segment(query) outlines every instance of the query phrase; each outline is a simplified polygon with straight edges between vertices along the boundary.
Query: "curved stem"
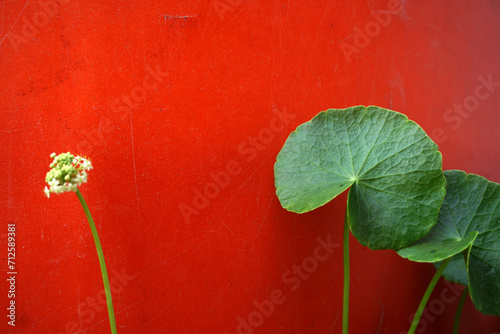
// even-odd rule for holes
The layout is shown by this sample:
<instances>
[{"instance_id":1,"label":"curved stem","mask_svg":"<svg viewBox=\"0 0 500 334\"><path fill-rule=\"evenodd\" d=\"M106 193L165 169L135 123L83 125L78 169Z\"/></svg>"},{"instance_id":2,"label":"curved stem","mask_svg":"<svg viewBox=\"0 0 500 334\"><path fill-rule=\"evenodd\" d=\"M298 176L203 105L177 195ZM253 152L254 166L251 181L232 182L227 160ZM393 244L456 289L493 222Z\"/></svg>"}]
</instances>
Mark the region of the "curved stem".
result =
<instances>
[{"instance_id":1,"label":"curved stem","mask_svg":"<svg viewBox=\"0 0 500 334\"><path fill-rule=\"evenodd\" d=\"M462 311L466 298L468 294L468 286L467 286L462 293L457 309L455 319L454 321L453 334L458 334L458 332L460 321Z\"/></svg>"},{"instance_id":2,"label":"curved stem","mask_svg":"<svg viewBox=\"0 0 500 334\"><path fill-rule=\"evenodd\" d=\"M409 330L407 334L414 334L425 307L432 293L434 288L443 272L446 267L451 260L452 257L449 257L442 262L436 273L429 284L419 305Z\"/></svg>"},{"instance_id":3,"label":"curved stem","mask_svg":"<svg viewBox=\"0 0 500 334\"><path fill-rule=\"evenodd\" d=\"M89 223L92 233L96 247L100 266L103 279L104 287L110 324L112 334L116 334L117 332L114 312L111 293L110 285L105 262L103 252L97 230L92 217L90 213L89 209L82 195L77 188L76 194L81 203L82 206Z\"/></svg>"},{"instance_id":4,"label":"curved stem","mask_svg":"<svg viewBox=\"0 0 500 334\"><path fill-rule=\"evenodd\" d=\"M343 313L342 330L342 334L348 334L349 310L349 300L350 278L350 274L349 251L349 226L347 214L347 209L346 209L343 238L343 254L344 276L343 303Z\"/></svg>"}]
</instances>

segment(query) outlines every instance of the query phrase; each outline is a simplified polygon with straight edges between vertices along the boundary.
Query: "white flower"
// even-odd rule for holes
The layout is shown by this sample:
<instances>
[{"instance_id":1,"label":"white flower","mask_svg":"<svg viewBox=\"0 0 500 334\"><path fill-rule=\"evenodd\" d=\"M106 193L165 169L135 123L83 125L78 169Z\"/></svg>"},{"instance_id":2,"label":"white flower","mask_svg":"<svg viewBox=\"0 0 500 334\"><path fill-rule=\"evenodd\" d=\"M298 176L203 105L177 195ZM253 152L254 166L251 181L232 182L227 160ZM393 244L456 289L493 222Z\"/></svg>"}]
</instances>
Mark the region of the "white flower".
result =
<instances>
[{"instance_id":1,"label":"white flower","mask_svg":"<svg viewBox=\"0 0 500 334\"><path fill-rule=\"evenodd\" d=\"M46 176L46 181L50 187L49 189L46 185L44 192L49 199L50 197L50 193L54 193L58 194L70 191L76 192L78 187L83 183L86 183L88 178L87 171L93 168L90 160L87 159L80 156L73 156L70 152L57 155L54 153L50 154L54 161L50 165L51 169Z\"/></svg>"}]
</instances>

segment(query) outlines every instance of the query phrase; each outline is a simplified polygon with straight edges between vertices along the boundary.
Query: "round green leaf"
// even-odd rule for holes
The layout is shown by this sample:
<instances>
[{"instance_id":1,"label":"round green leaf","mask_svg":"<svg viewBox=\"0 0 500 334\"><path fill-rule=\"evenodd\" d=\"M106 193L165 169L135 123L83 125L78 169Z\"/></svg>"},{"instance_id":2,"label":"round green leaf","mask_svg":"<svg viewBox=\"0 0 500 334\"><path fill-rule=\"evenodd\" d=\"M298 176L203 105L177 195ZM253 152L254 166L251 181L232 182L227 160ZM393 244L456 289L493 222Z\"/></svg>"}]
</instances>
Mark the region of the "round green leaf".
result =
<instances>
[{"instance_id":1,"label":"round green leaf","mask_svg":"<svg viewBox=\"0 0 500 334\"><path fill-rule=\"evenodd\" d=\"M483 177L476 175L454 170L455 171L444 171L447 182L447 192L438 218L438 222L428 235L411 246L398 252L402 256L407 257L411 260L422 262L433 262L429 252L442 242L442 246L439 256L435 256L435 261L444 259L451 256L457 257L457 266L445 269L444 276L449 280L463 284L468 284L471 298L477 309L486 314L500 315L500 185L489 181ZM466 267L460 247L453 248L445 246L453 242L457 244L469 244L464 248L471 247L468 251L468 261Z\"/></svg>"},{"instance_id":2,"label":"round green leaf","mask_svg":"<svg viewBox=\"0 0 500 334\"><path fill-rule=\"evenodd\" d=\"M330 109L320 113L311 120L299 126L289 137L277 157L275 168L275 182L278 197L283 207L290 211L301 213L309 211L325 204L350 187L347 209L351 231L360 243L373 249L398 249L408 246L428 233L435 224L445 193L445 180L441 169L442 159L437 146L415 122L411 121L403 114L373 106L358 106L345 109Z\"/></svg>"}]
</instances>

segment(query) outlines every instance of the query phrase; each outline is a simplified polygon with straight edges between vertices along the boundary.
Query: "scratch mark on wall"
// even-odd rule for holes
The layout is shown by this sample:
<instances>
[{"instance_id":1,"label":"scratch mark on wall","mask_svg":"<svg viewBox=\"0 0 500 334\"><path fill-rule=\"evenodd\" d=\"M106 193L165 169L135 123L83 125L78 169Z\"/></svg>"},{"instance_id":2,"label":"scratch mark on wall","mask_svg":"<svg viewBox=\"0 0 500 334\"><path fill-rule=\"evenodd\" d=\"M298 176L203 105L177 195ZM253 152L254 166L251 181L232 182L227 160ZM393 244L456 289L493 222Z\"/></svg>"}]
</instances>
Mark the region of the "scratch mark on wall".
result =
<instances>
[{"instance_id":1,"label":"scratch mark on wall","mask_svg":"<svg viewBox=\"0 0 500 334\"><path fill-rule=\"evenodd\" d=\"M330 334L333 333L333 330L338 318L340 314L340 312L338 312L333 322L329 332Z\"/></svg>"},{"instance_id":2,"label":"scratch mark on wall","mask_svg":"<svg viewBox=\"0 0 500 334\"><path fill-rule=\"evenodd\" d=\"M215 310L215 307L219 302L227 291L231 288L232 284L232 282L228 280L225 287L221 290L219 296L214 302L211 307L209 311L209 314L213 314Z\"/></svg>"},{"instance_id":3,"label":"scratch mark on wall","mask_svg":"<svg viewBox=\"0 0 500 334\"><path fill-rule=\"evenodd\" d=\"M216 220L217 224L218 222L219 224L220 220L228 207L235 197L240 191L247 182L248 182L258 169L262 166L264 162L262 162L247 178L241 185L238 189L233 195L221 212L221 213L217 219ZM231 233L233 232L230 229Z\"/></svg>"},{"instance_id":4,"label":"scratch mark on wall","mask_svg":"<svg viewBox=\"0 0 500 334\"><path fill-rule=\"evenodd\" d=\"M197 15L164 15L165 22L167 22L167 19L182 19L186 20L191 18L195 18L199 16Z\"/></svg>"},{"instance_id":5,"label":"scratch mark on wall","mask_svg":"<svg viewBox=\"0 0 500 334\"><path fill-rule=\"evenodd\" d=\"M323 14L323 15L318 24L314 39L313 38L312 45L316 45L316 43L321 31L321 26L322 26L328 12L328 2L325 9L324 7Z\"/></svg>"},{"instance_id":6,"label":"scratch mark on wall","mask_svg":"<svg viewBox=\"0 0 500 334\"><path fill-rule=\"evenodd\" d=\"M266 256L264 255L263 254L261 261L261 267L258 276L257 285L256 283L257 290L256 288L254 300L258 300L258 295L261 288L262 282L262 274L265 261Z\"/></svg>"},{"instance_id":7,"label":"scratch mark on wall","mask_svg":"<svg viewBox=\"0 0 500 334\"><path fill-rule=\"evenodd\" d=\"M77 113L78 115L82 115L79 105L77 96L76 95L80 95L78 94L77 93L75 88L74 94L75 93L75 104L77 109ZM73 73L72 78L72 83L73 87L77 87L76 82L77 81L78 81L76 77L76 73Z\"/></svg>"},{"instance_id":8,"label":"scratch mark on wall","mask_svg":"<svg viewBox=\"0 0 500 334\"><path fill-rule=\"evenodd\" d=\"M2 10L2 24L0 30L0 35L3 35L4 27L4 18L5 4L5 0L3 1Z\"/></svg>"},{"instance_id":9,"label":"scratch mark on wall","mask_svg":"<svg viewBox=\"0 0 500 334\"><path fill-rule=\"evenodd\" d=\"M263 225L265 222L270 209L270 207L272 203L273 202L275 197L273 196L272 196L270 201L267 207L266 211L262 220L262 222L255 236L254 241L254 242L256 241L259 234L261 230Z\"/></svg>"},{"instance_id":10,"label":"scratch mark on wall","mask_svg":"<svg viewBox=\"0 0 500 334\"><path fill-rule=\"evenodd\" d=\"M286 23L288 20L288 18L290 6L290 0L288 0L287 4L286 8L287 7L285 19Z\"/></svg>"},{"instance_id":11,"label":"scratch mark on wall","mask_svg":"<svg viewBox=\"0 0 500 334\"><path fill-rule=\"evenodd\" d=\"M233 236L234 234L232 230L231 230L229 226L222 221L220 222L230 231Z\"/></svg>"},{"instance_id":12,"label":"scratch mark on wall","mask_svg":"<svg viewBox=\"0 0 500 334\"><path fill-rule=\"evenodd\" d=\"M79 307L80 307L81 301L81 293L80 284L78 284L78 303ZM82 319L81 312L77 312L78 314L79 321L80 327L81 329L82 327Z\"/></svg>"},{"instance_id":13,"label":"scratch mark on wall","mask_svg":"<svg viewBox=\"0 0 500 334\"><path fill-rule=\"evenodd\" d=\"M382 302L380 298L379 301L379 302L381 306L381 314L378 328L376 334L379 334L382 326L384 315L384 307Z\"/></svg>"},{"instance_id":14,"label":"scratch mark on wall","mask_svg":"<svg viewBox=\"0 0 500 334\"><path fill-rule=\"evenodd\" d=\"M7 36L13 29L17 23L19 19L25 10L28 5L31 1L32 0L28 0L25 5L21 11L21 12L17 18L16 19L14 23L7 33L5 34L3 38L0 42L0 46L1 46ZM2 20L2 24L3 26L3 22Z\"/></svg>"},{"instance_id":15,"label":"scratch mark on wall","mask_svg":"<svg viewBox=\"0 0 500 334\"><path fill-rule=\"evenodd\" d=\"M140 209L140 203L138 193L137 180L136 173L135 152L134 141L133 128L132 111L130 111L130 126L131 134L132 154L133 165L134 177L134 182L135 186L136 198L138 209L139 216L142 221L142 217ZM136 220L134 220L134 222L137 229L138 227Z\"/></svg>"}]
</instances>

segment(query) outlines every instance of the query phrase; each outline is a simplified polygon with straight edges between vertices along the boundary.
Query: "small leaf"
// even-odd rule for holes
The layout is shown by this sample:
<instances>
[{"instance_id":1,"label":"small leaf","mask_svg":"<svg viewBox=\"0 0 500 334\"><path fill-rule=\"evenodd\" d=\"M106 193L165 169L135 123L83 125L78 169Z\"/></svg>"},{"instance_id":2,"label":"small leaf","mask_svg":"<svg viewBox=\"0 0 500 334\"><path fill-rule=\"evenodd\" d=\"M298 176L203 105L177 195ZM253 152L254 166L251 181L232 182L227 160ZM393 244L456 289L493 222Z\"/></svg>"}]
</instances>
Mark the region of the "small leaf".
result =
<instances>
[{"instance_id":1,"label":"small leaf","mask_svg":"<svg viewBox=\"0 0 500 334\"><path fill-rule=\"evenodd\" d=\"M311 120L299 126L289 137L278 155L275 167L275 181L278 197L283 207L290 211L301 213L310 211L325 204L350 187L347 206L350 227L353 234L362 244L373 249L399 249L407 246L426 235L436 222L439 210L445 194L445 181L441 168L442 160L437 146L415 122L411 121L403 114L373 106L358 106L343 110L331 109L320 113Z\"/></svg>"},{"instance_id":2,"label":"small leaf","mask_svg":"<svg viewBox=\"0 0 500 334\"><path fill-rule=\"evenodd\" d=\"M419 262L431 262L441 261L447 258L463 251L473 243L478 234L476 231L470 232L466 237L458 238L448 230L434 227L427 236L421 239L411 246L398 251L399 255L412 261ZM449 232L449 236L445 234Z\"/></svg>"},{"instance_id":3,"label":"small leaf","mask_svg":"<svg viewBox=\"0 0 500 334\"><path fill-rule=\"evenodd\" d=\"M432 262L454 256L455 266L446 269L444 273L445 278L461 284L468 284L471 298L477 309L483 313L500 316L500 185L489 181L483 177L476 175L454 170L444 172L448 183L446 196L439 215L438 222L428 235L408 248L400 250L398 254L411 260L422 262ZM442 246L438 256L433 257L429 255L430 250L441 242ZM468 254L468 262L466 267L461 248L464 244L470 244L463 249L470 247ZM447 247L453 243L461 247Z\"/></svg>"}]
</instances>

